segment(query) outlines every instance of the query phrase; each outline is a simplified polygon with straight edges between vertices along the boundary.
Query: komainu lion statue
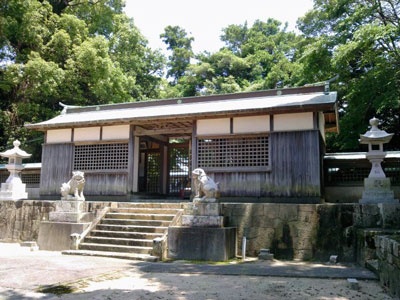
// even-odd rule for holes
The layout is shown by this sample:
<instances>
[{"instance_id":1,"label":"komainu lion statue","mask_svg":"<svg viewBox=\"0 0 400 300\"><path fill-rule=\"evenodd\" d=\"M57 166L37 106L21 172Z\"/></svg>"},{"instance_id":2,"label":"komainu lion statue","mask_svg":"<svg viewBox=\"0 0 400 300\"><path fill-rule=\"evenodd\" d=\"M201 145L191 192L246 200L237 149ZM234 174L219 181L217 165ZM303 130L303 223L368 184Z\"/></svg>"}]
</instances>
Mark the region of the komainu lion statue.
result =
<instances>
[{"instance_id":1,"label":"komainu lion statue","mask_svg":"<svg viewBox=\"0 0 400 300\"><path fill-rule=\"evenodd\" d=\"M194 190L195 194L194 197L193 202L216 202L219 195L219 190L218 183L215 183L213 179L206 175L205 170L198 168L192 171L192 175L194 186Z\"/></svg>"},{"instance_id":2,"label":"komainu lion statue","mask_svg":"<svg viewBox=\"0 0 400 300\"><path fill-rule=\"evenodd\" d=\"M67 183L63 183L61 187L61 196L62 194L61 200L80 200L84 201L85 199L84 194L83 196L83 191L85 183L84 172L80 171L76 171L72 172L72 177Z\"/></svg>"}]
</instances>

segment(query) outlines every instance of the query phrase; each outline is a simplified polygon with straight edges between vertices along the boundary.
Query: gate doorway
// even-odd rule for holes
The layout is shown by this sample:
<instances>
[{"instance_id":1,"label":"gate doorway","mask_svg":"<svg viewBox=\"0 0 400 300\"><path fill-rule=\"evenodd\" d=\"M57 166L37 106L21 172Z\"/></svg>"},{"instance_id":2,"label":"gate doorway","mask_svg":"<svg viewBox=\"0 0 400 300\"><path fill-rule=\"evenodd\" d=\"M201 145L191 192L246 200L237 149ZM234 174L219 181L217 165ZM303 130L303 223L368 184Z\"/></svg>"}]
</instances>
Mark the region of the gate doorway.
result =
<instances>
[{"instance_id":1,"label":"gate doorway","mask_svg":"<svg viewBox=\"0 0 400 300\"><path fill-rule=\"evenodd\" d=\"M139 192L149 194L157 195L166 194L172 196L176 196L183 197L185 192L185 188L190 187L190 151L188 142L180 143L170 143L160 144L153 142L146 141L143 139L140 143L139 172Z\"/></svg>"},{"instance_id":2,"label":"gate doorway","mask_svg":"<svg viewBox=\"0 0 400 300\"><path fill-rule=\"evenodd\" d=\"M169 159L168 168L168 193L171 195L178 195L182 198L184 194L185 188L190 187L190 166L189 147L188 143L173 143L169 144L168 159Z\"/></svg>"}]
</instances>

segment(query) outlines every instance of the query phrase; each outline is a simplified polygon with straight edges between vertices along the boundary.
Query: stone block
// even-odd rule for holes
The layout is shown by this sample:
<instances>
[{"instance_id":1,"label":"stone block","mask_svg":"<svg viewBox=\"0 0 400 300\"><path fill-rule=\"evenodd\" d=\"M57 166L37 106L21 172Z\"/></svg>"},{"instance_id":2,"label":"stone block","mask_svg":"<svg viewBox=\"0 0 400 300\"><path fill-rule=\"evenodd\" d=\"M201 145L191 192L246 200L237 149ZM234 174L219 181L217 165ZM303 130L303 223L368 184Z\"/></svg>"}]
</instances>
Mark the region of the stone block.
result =
<instances>
[{"instance_id":1,"label":"stone block","mask_svg":"<svg viewBox=\"0 0 400 300\"><path fill-rule=\"evenodd\" d=\"M348 278L347 281L350 288L350 289L355 290L359 290L360 286L359 288L359 284L357 280L358 279L352 278Z\"/></svg>"},{"instance_id":2,"label":"stone block","mask_svg":"<svg viewBox=\"0 0 400 300\"><path fill-rule=\"evenodd\" d=\"M273 219L273 218L277 218L279 215L279 204L264 204L263 207L263 214L267 217Z\"/></svg>"},{"instance_id":3,"label":"stone block","mask_svg":"<svg viewBox=\"0 0 400 300\"><path fill-rule=\"evenodd\" d=\"M41 222L39 230L38 243L40 250L61 251L70 249L70 238L71 234L76 233L80 234L91 224L89 223L51 222Z\"/></svg>"},{"instance_id":4,"label":"stone block","mask_svg":"<svg viewBox=\"0 0 400 300\"><path fill-rule=\"evenodd\" d=\"M279 218L288 222L298 220L298 205L296 204L280 204L279 207Z\"/></svg>"},{"instance_id":5,"label":"stone block","mask_svg":"<svg viewBox=\"0 0 400 300\"><path fill-rule=\"evenodd\" d=\"M368 204L375 203L373 204L384 203L389 203L398 204L399 202L398 200L394 199L394 192L390 190L364 190L362 196L362 197L359 202L361 204Z\"/></svg>"},{"instance_id":6,"label":"stone block","mask_svg":"<svg viewBox=\"0 0 400 300\"><path fill-rule=\"evenodd\" d=\"M221 216L208 216L188 215L183 215L182 218L182 226L197 227L224 227L225 217Z\"/></svg>"},{"instance_id":7,"label":"stone block","mask_svg":"<svg viewBox=\"0 0 400 300\"><path fill-rule=\"evenodd\" d=\"M191 227L178 227L172 226L168 228L168 257L174 259L195 260L225 261L236 256L236 228L231 227L217 228Z\"/></svg>"},{"instance_id":8,"label":"stone block","mask_svg":"<svg viewBox=\"0 0 400 300\"><path fill-rule=\"evenodd\" d=\"M274 258L274 256L271 252L270 254L270 249L260 249L260 252L258 258L261 260L273 260Z\"/></svg>"},{"instance_id":9,"label":"stone block","mask_svg":"<svg viewBox=\"0 0 400 300\"><path fill-rule=\"evenodd\" d=\"M217 216L221 215L220 204L216 203L204 203L198 202L196 203L188 203L184 210L184 214L187 215L191 215L210 216Z\"/></svg>"},{"instance_id":10,"label":"stone block","mask_svg":"<svg viewBox=\"0 0 400 300\"><path fill-rule=\"evenodd\" d=\"M365 190L370 190L381 191L386 190L390 191L391 186L390 182L390 178L365 178L364 181L364 186Z\"/></svg>"}]
</instances>

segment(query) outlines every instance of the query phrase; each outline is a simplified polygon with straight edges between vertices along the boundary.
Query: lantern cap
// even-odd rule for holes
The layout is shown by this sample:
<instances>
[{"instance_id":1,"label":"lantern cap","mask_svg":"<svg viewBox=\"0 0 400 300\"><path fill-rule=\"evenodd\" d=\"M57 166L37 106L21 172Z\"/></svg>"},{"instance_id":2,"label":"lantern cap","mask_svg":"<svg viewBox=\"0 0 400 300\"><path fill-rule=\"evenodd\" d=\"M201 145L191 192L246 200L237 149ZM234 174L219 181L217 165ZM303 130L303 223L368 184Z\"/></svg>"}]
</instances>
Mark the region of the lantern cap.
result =
<instances>
[{"instance_id":1,"label":"lantern cap","mask_svg":"<svg viewBox=\"0 0 400 300\"><path fill-rule=\"evenodd\" d=\"M377 143L388 143L391 139L393 135L394 134L390 134L385 131L378 128L379 123L378 119L374 117L374 118L370 119L370 121L371 129L364 134L360 134L360 143L362 144Z\"/></svg>"},{"instance_id":2,"label":"lantern cap","mask_svg":"<svg viewBox=\"0 0 400 300\"><path fill-rule=\"evenodd\" d=\"M4 152L0 152L0 156L8 158L14 157L27 158L31 157L31 154L29 154L23 150L19 148L20 144L21 144L19 140L15 140L13 143L14 147L13 149L8 150Z\"/></svg>"}]
</instances>

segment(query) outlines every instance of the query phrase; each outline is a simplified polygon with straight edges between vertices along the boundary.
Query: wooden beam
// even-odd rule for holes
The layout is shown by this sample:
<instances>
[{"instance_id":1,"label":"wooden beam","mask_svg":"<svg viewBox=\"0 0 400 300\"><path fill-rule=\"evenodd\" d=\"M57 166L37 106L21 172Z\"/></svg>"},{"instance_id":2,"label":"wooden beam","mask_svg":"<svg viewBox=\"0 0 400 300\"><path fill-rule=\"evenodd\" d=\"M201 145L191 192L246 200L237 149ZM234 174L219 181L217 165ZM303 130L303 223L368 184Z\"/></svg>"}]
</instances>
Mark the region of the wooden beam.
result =
<instances>
[{"instance_id":1,"label":"wooden beam","mask_svg":"<svg viewBox=\"0 0 400 300\"><path fill-rule=\"evenodd\" d=\"M142 139L143 140L156 143L163 146L168 144L169 143L165 141L152 136L143 136Z\"/></svg>"},{"instance_id":2,"label":"wooden beam","mask_svg":"<svg viewBox=\"0 0 400 300\"><path fill-rule=\"evenodd\" d=\"M139 129L135 130L135 135L138 136L150 136L155 135L174 134L187 134L192 132L192 128L188 127L190 128L177 128L161 129L149 130L137 128Z\"/></svg>"}]
</instances>

